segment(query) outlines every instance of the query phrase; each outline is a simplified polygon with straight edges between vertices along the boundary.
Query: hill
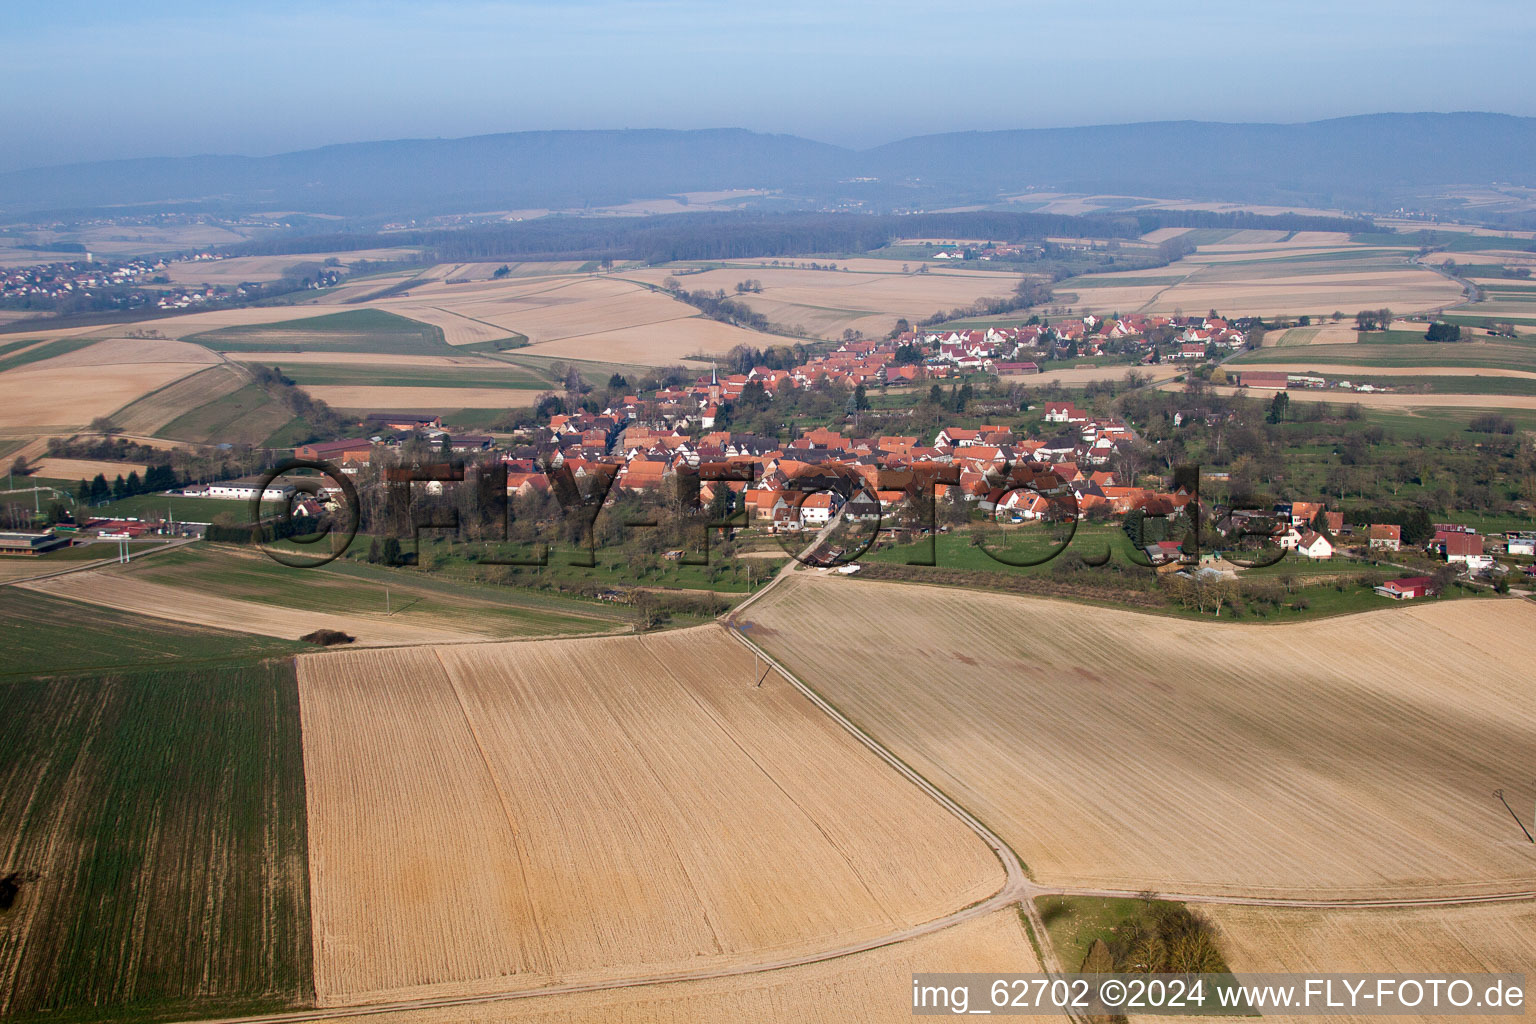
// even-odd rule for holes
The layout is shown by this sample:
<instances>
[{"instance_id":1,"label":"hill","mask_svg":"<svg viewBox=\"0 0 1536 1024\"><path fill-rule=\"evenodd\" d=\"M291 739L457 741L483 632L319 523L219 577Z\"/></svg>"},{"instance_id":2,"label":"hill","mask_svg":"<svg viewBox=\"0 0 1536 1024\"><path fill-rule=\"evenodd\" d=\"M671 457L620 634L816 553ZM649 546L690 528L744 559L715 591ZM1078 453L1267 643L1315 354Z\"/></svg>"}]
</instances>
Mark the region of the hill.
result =
<instances>
[{"instance_id":1,"label":"hill","mask_svg":"<svg viewBox=\"0 0 1536 1024\"><path fill-rule=\"evenodd\" d=\"M760 134L739 129L521 132L452 139L416 139L348 144L264 157L206 156L101 162L0 173L4 215L176 202L179 209L293 209L361 218L399 217L495 210L588 208L633 200L724 189L765 189L781 195L758 203L837 204L856 198L862 210L928 208L960 201L989 201L1030 188L1386 210L1411 191L1495 181L1536 186L1536 119L1488 113L1362 115L1300 124L1239 124L1184 121L1051 129L953 133L915 137L860 152L788 135Z\"/></svg>"}]
</instances>

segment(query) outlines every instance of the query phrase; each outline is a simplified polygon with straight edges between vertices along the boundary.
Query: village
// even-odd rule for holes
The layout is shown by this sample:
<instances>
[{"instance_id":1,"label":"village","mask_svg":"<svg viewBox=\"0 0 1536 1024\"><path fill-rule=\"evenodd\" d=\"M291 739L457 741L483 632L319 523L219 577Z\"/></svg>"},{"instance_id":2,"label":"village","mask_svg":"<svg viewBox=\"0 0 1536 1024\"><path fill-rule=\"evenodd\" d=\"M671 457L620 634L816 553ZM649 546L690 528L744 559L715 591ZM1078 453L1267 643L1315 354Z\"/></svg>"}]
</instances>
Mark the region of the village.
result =
<instances>
[{"instance_id":1,"label":"village","mask_svg":"<svg viewBox=\"0 0 1536 1024\"><path fill-rule=\"evenodd\" d=\"M1218 318L1085 318L1053 324L951 331L904 331L884 340L849 339L827 354L779 370L760 364L743 373L699 375L693 382L617 396L603 408L551 413L539 427L514 438L452 432L437 414L374 414L365 421L363 436L297 446L295 459L336 466L345 475L376 484L409 444L439 457L505 468L507 498L551 497L553 472L586 489L599 484L609 505L625 496L658 503L688 482L698 505L732 517L735 525L773 537L823 531L834 521L871 525L890 536L910 538L979 521L1014 529L1061 520L1162 522L1173 527L1139 532L1137 545L1159 573L1235 573L1245 563L1221 559L1221 548L1256 545L1315 564L1341 556L1386 560L1403 549L1400 526L1385 522L1356 527L1320 502L1294 501L1261 510L1207 507L1192 519L1186 512L1197 492L1149 474L1116 472L1117 456L1138 442L1136 430L1119 418L1092 415L1070 400L1044 400L1038 409L1043 436L1023 436L1007 425L941 426L932 434L852 434L825 426L799 430L791 440L719 428L725 412L744 403L768 403L797 389L838 388L850 393L850 408L867 389L898 389L939 380L974 380L977 374L1029 376L1065 345L1092 352L1112 343L1146 344L1153 331L1177 340L1178 349L1241 346L1244 335ZM1529 557L1536 537L1525 533L1482 536L1463 526L1439 525L1424 552L1468 576L1493 581L1506 571L1494 556ZM252 476L187 485L171 492L185 497L254 502L263 483ZM102 520L96 528L132 536L158 532L198 533L197 518ZM298 496L280 481L259 496L265 502L293 502L290 515L318 517L341 490L333 483L319 496ZM1377 592L1393 599L1428 593L1428 577L1406 577ZM1186 536L1196 518L1205 532L1193 545ZM442 481L426 480L424 494L442 494Z\"/></svg>"}]
</instances>

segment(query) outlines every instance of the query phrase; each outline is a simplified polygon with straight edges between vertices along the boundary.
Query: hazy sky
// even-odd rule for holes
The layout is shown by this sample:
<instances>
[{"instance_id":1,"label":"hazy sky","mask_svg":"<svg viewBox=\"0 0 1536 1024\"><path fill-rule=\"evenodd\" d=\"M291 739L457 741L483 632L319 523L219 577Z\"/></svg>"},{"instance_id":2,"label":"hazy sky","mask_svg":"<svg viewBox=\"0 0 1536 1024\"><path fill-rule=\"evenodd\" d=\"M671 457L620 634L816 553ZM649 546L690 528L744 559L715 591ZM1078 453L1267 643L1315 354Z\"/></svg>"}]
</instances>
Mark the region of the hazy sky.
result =
<instances>
[{"instance_id":1,"label":"hazy sky","mask_svg":"<svg viewBox=\"0 0 1536 1024\"><path fill-rule=\"evenodd\" d=\"M336 142L558 128L741 126L860 147L926 132L1181 119L1292 121L1377 111L1480 110L1536 115L1528 64L1536 36L1536 6L1528 0L1207 2L1095 0L790 0L783 2L672 0L568 0L560 3L309 0L230 4L207 0L110 4L70 0L22 4L11 0L0 15L0 169L129 156L211 153L267 154Z\"/></svg>"}]
</instances>

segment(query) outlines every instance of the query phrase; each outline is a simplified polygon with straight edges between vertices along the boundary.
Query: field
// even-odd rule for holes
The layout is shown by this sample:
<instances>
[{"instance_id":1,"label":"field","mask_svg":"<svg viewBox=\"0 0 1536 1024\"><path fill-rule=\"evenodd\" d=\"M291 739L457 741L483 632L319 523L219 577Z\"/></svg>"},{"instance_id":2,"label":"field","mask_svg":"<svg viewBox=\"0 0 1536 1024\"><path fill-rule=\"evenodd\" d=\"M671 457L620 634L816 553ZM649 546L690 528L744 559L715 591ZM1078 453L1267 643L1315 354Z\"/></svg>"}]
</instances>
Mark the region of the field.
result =
<instances>
[{"instance_id":1,"label":"field","mask_svg":"<svg viewBox=\"0 0 1536 1024\"><path fill-rule=\"evenodd\" d=\"M233 286L249 282L279 281L292 267L317 267L332 257L347 267L361 260L386 261L408 259L416 255L417 250L406 248L385 248L342 252L240 257L209 261L192 261L174 262L167 265L165 273L173 284L196 285L207 284Z\"/></svg>"},{"instance_id":2,"label":"field","mask_svg":"<svg viewBox=\"0 0 1536 1024\"><path fill-rule=\"evenodd\" d=\"M215 387L212 397L166 423L155 432L157 436L192 442L261 445L270 437L295 418L293 413L262 385L252 382L232 391L219 394L223 387Z\"/></svg>"},{"instance_id":3,"label":"field","mask_svg":"<svg viewBox=\"0 0 1536 1024\"><path fill-rule=\"evenodd\" d=\"M199 407L222 401L249 385L249 376L236 366L228 363L219 363L189 375L142 397L111 414L112 422L126 433L138 435L154 435L169 424ZM200 426L192 432L191 440L207 440L207 433ZM201 414L201 419L217 421L220 417L210 407L208 412Z\"/></svg>"},{"instance_id":4,"label":"field","mask_svg":"<svg viewBox=\"0 0 1536 1024\"><path fill-rule=\"evenodd\" d=\"M689 291L724 291L766 316L772 323L828 339L840 338L844 330L855 329L873 337L886 334L900 316L914 322L940 311L968 305L983 297L997 297L1009 295L1021 279L1018 273L934 269L922 275L900 273L898 262L885 260L857 260L850 263L839 260L837 271L764 266L758 261L743 261L698 273L686 273L687 268L659 268L629 273L625 276L659 286L667 276L676 276L681 287ZM735 285L749 278L760 282L763 291L736 296Z\"/></svg>"},{"instance_id":5,"label":"field","mask_svg":"<svg viewBox=\"0 0 1536 1024\"><path fill-rule=\"evenodd\" d=\"M1232 969L1238 972L1423 972L1435 975L1457 972L1523 972L1529 978L1536 970L1531 940L1536 931L1536 905L1526 902L1414 909L1345 909L1314 910L1208 905L1200 912L1217 926L1221 946ZM1284 1021L1308 1019L1265 1012L1264 1020ZM1494 1021L1506 1018L1481 1016L1457 1019ZM1362 1016L1335 1019L1363 1020L1380 1019Z\"/></svg>"},{"instance_id":6,"label":"field","mask_svg":"<svg viewBox=\"0 0 1536 1024\"><path fill-rule=\"evenodd\" d=\"M0 920L0 1015L9 1020L120 1018L274 1009L311 999L306 831L297 692L291 661L224 666L216 673L168 669L61 679L0 682L7 714L0 717L4 772L0 776L0 876L18 872L22 884L14 906Z\"/></svg>"},{"instance_id":7,"label":"field","mask_svg":"<svg viewBox=\"0 0 1536 1024\"><path fill-rule=\"evenodd\" d=\"M1501 389L1496 387L1470 386L1463 392L1447 392L1436 389L1436 393L1399 393L1376 394L1317 389L1291 389L1287 393L1292 401L1327 402L1342 405L1356 405L1368 409L1429 409L1536 410L1536 394L1529 393L1525 388L1512 387ZM1212 392L1227 395L1247 394L1238 388L1215 387ZM1172 389L1178 386L1168 383L1161 385L1164 389ZM1369 371L1360 378L1369 379ZM1270 392L1256 392L1264 396Z\"/></svg>"},{"instance_id":8,"label":"field","mask_svg":"<svg viewBox=\"0 0 1536 1024\"><path fill-rule=\"evenodd\" d=\"M1465 600L1294 624L1266 626L1194 622L1058 602L917 586L805 577L802 573L742 613L754 623L751 635L928 779L974 811L1013 846L1041 882L1172 892L1354 897L1529 889L1536 877L1528 843L1489 792L1505 785L1518 806L1533 799L1524 756L1536 734L1536 703L1523 670L1536 650L1536 608L1523 601ZM850 657L864 659L858 672L842 671Z\"/></svg>"},{"instance_id":9,"label":"field","mask_svg":"<svg viewBox=\"0 0 1536 1024\"><path fill-rule=\"evenodd\" d=\"M886 767L776 675L753 687L753 657L716 625L644 637L335 653L299 660L316 938L316 990L321 1003L539 986L683 970L705 970L842 948L945 916L998 890L1002 867L974 834Z\"/></svg>"},{"instance_id":10,"label":"field","mask_svg":"<svg viewBox=\"0 0 1536 1024\"><path fill-rule=\"evenodd\" d=\"M100 473L110 482L120 475L126 478L130 472L136 472L142 476L147 469L146 464L117 461L73 459L67 458L44 458L31 463L31 471L40 477L65 480L90 479Z\"/></svg>"},{"instance_id":11,"label":"field","mask_svg":"<svg viewBox=\"0 0 1536 1024\"><path fill-rule=\"evenodd\" d=\"M455 350L444 341L442 331L436 327L376 309L355 309L305 318L223 327L189 336L190 340L219 352L243 353L256 352L363 352L389 354L452 355Z\"/></svg>"},{"instance_id":12,"label":"field","mask_svg":"<svg viewBox=\"0 0 1536 1024\"><path fill-rule=\"evenodd\" d=\"M1208 241L1188 231L1182 236L1200 245L1198 251L1165 268L1114 275L1113 280L1097 280L1095 275L1068 279L1056 285L1057 301L1069 304L1076 310L1100 312L1187 313L1216 309L1226 315L1323 314L1386 306L1401 314L1445 307L1462 301L1461 287L1438 273L1407 263L1414 250L1355 246L1308 246L1226 237L1224 241Z\"/></svg>"},{"instance_id":13,"label":"field","mask_svg":"<svg viewBox=\"0 0 1536 1024\"><path fill-rule=\"evenodd\" d=\"M1405 369L1420 373L1432 373L1443 367L1525 370L1536 370L1536 344L1506 339L1486 339L1452 344L1425 342L1421 334L1415 334L1416 340L1380 340L1382 335L1372 335L1372 341L1349 344L1314 344L1303 349L1292 347L1266 347L1238 355L1231 363L1235 368L1253 364L1267 370L1271 364L1294 364L1303 359L1318 365ZM1401 335L1408 332L1389 332Z\"/></svg>"},{"instance_id":14,"label":"field","mask_svg":"<svg viewBox=\"0 0 1536 1024\"><path fill-rule=\"evenodd\" d=\"M22 428L38 433L84 426L97 416L107 416L122 407L185 376L200 371L217 359L205 350L173 341L137 341L115 338L65 350L51 357L17 366L0 374L0 428Z\"/></svg>"},{"instance_id":15,"label":"field","mask_svg":"<svg viewBox=\"0 0 1536 1024\"><path fill-rule=\"evenodd\" d=\"M129 609L143 615L293 639L319 628L339 629L356 637L359 644L431 643L615 631L624 622L619 614L596 605L525 595L509 589L433 580L413 573L341 562L313 570L284 566L259 553L230 548L199 546L120 566L22 584L25 588L77 600Z\"/></svg>"},{"instance_id":16,"label":"field","mask_svg":"<svg viewBox=\"0 0 1536 1024\"><path fill-rule=\"evenodd\" d=\"M495 408L506 409L533 406L543 389L501 386L483 387L461 386L343 386L324 385L304 387L311 396L339 410L368 412L375 411L416 411L449 412L465 408Z\"/></svg>"},{"instance_id":17,"label":"field","mask_svg":"<svg viewBox=\"0 0 1536 1024\"><path fill-rule=\"evenodd\" d=\"M531 997L438 1009L406 1010L377 1015L378 1024L489 1024L514 1021L518 1024L648 1024L701 1021L722 1022L791 1021L806 1024L902 1024L911 1020L911 975L916 972L945 971L1029 972L1040 969L1015 911L1006 908L906 942L817 963L733 977L609 991Z\"/></svg>"},{"instance_id":18,"label":"field","mask_svg":"<svg viewBox=\"0 0 1536 1024\"><path fill-rule=\"evenodd\" d=\"M336 364L285 361L285 365L274 360L273 365L279 366L284 374L306 389L318 386L415 387L545 390L551 388L551 383L519 368L492 359L463 361L466 365L445 361L439 365L408 366Z\"/></svg>"},{"instance_id":19,"label":"field","mask_svg":"<svg viewBox=\"0 0 1536 1024\"><path fill-rule=\"evenodd\" d=\"M293 652L307 646L204 625L195 625L142 617L120 609L104 608L10 586L0 587L0 618L6 623L6 661L0 668L0 678L28 677L67 672L95 672L136 666L202 664ZM34 572L64 567L44 559L25 563ZM3 562L7 569L21 560Z\"/></svg>"}]
</instances>

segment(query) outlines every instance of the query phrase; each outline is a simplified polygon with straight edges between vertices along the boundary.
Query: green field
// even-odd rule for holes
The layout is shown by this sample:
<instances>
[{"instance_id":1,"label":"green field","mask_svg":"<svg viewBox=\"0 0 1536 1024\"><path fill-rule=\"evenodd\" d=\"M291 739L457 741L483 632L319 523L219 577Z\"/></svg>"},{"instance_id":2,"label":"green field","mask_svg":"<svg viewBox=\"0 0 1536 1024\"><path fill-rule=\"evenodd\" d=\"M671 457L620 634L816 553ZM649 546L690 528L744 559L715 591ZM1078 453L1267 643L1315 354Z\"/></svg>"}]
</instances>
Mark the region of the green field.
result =
<instances>
[{"instance_id":1,"label":"green field","mask_svg":"<svg viewBox=\"0 0 1536 1024\"><path fill-rule=\"evenodd\" d=\"M1389 387L1399 393L1452 394L1536 395L1536 378L1485 376L1376 376L1351 374L1347 379L1353 384L1369 383L1375 386ZM1349 402L1348 393L1340 393L1340 402Z\"/></svg>"},{"instance_id":2,"label":"green field","mask_svg":"<svg viewBox=\"0 0 1536 1024\"><path fill-rule=\"evenodd\" d=\"M0 717L0 829L8 839L0 871L17 874L21 886L0 935L0 1018L25 1021L143 1019L261 1012L313 1002L305 812L297 687L291 659L222 666L218 673L167 668L62 679L0 681L6 713Z\"/></svg>"},{"instance_id":3,"label":"green field","mask_svg":"<svg viewBox=\"0 0 1536 1024\"><path fill-rule=\"evenodd\" d=\"M249 502L243 500L188 497L183 495L141 494L87 508L87 513L99 517L164 519L168 514L178 522L212 523L222 512L232 525L251 522Z\"/></svg>"},{"instance_id":4,"label":"green field","mask_svg":"<svg viewBox=\"0 0 1536 1024\"><path fill-rule=\"evenodd\" d=\"M447 344L440 328L375 309L359 310L267 324L230 327L193 335L186 339L223 352L271 351L284 352L361 352L391 354L462 355L463 351Z\"/></svg>"},{"instance_id":5,"label":"green field","mask_svg":"<svg viewBox=\"0 0 1536 1024\"><path fill-rule=\"evenodd\" d=\"M159 429L155 436L170 439L191 441L259 445L294 418L292 412L258 383L250 383L239 390L191 409Z\"/></svg>"},{"instance_id":6,"label":"green field","mask_svg":"<svg viewBox=\"0 0 1536 1024\"><path fill-rule=\"evenodd\" d=\"M496 586L443 577L407 568L391 568L342 559L312 570L285 566L251 549L199 544L148 560L128 570L139 578L224 597L288 608L344 614L389 615L402 621L441 627L456 627L471 619L476 630L498 637L522 637L609 631L628 623L627 616L613 606L529 593L512 586ZM353 549L359 556L367 549L367 540L361 537Z\"/></svg>"},{"instance_id":7,"label":"green field","mask_svg":"<svg viewBox=\"0 0 1536 1024\"><path fill-rule=\"evenodd\" d=\"M318 385L459 387L546 390L550 387L549 381L522 369L510 366L502 367L461 366L451 367L381 367L316 364L300 364L281 369L283 374L301 386Z\"/></svg>"},{"instance_id":8,"label":"green field","mask_svg":"<svg viewBox=\"0 0 1536 1024\"><path fill-rule=\"evenodd\" d=\"M101 338L91 337L89 338L67 338L50 341L29 350L8 356L0 356L0 373L18 367L75 351L96 343ZM8 349L12 351L30 345L31 341L10 343Z\"/></svg>"},{"instance_id":9,"label":"green field","mask_svg":"<svg viewBox=\"0 0 1536 1024\"><path fill-rule=\"evenodd\" d=\"M1414 341L1383 337L1382 333L1374 333L1369 343L1306 346L1304 359L1320 365L1329 364L1370 367L1444 367L1536 370L1536 345L1511 339L1479 339L1473 342L1443 343L1426 342L1420 333ZM1229 361L1228 366L1255 365L1298 362L1298 349L1285 346L1263 348L1244 353ZM1409 332L1384 332L1389 335L1402 335Z\"/></svg>"},{"instance_id":10,"label":"green field","mask_svg":"<svg viewBox=\"0 0 1536 1024\"><path fill-rule=\"evenodd\" d=\"M1035 904L1065 971L1087 970L1083 965L1095 940L1104 943L1108 950L1118 954L1112 962L1094 966L1099 970L1193 971L1224 974L1229 970L1207 926L1182 903L1152 899L1072 896L1037 896ZM1207 932L1209 943L1191 942L1191 933ZM1162 959L1151 963L1138 962L1148 956Z\"/></svg>"},{"instance_id":11,"label":"green field","mask_svg":"<svg viewBox=\"0 0 1536 1024\"><path fill-rule=\"evenodd\" d=\"M0 667L0 680L70 672L104 671L130 667L210 664L310 649L308 645L248 634L184 625L8 586L0 588L0 618L6 629L6 659Z\"/></svg>"}]
</instances>

